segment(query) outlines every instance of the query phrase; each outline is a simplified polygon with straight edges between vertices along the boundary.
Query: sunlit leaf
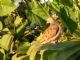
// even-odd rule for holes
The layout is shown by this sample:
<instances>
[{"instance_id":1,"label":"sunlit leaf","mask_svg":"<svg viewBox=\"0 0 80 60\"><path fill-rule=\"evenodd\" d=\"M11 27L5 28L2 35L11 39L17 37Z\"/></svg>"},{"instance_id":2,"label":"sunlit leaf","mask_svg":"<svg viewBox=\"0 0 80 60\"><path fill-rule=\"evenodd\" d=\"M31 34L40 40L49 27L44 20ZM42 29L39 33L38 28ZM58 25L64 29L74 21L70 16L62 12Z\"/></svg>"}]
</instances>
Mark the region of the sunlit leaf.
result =
<instances>
[{"instance_id":1,"label":"sunlit leaf","mask_svg":"<svg viewBox=\"0 0 80 60\"><path fill-rule=\"evenodd\" d=\"M8 51L10 48L11 43L13 40L13 36L10 34L6 34L5 36L4 34L1 40L1 47Z\"/></svg>"},{"instance_id":2,"label":"sunlit leaf","mask_svg":"<svg viewBox=\"0 0 80 60\"><path fill-rule=\"evenodd\" d=\"M0 0L0 16L2 16L6 15L11 14L11 12L15 10L18 6L15 6L12 2L11 0L5 0L7 1L3 0Z\"/></svg>"},{"instance_id":3,"label":"sunlit leaf","mask_svg":"<svg viewBox=\"0 0 80 60\"><path fill-rule=\"evenodd\" d=\"M27 19L25 22L16 29L17 37L20 37L24 32L28 23Z\"/></svg>"},{"instance_id":4,"label":"sunlit leaf","mask_svg":"<svg viewBox=\"0 0 80 60\"><path fill-rule=\"evenodd\" d=\"M57 14L58 13L60 12L60 7L56 1L55 1L48 3L48 4L51 10L52 9L54 12L55 10Z\"/></svg>"},{"instance_id":5,"label":"sunlit leaf","mask_svg":"<svg viewBox=\"0 0 80 60\"><path fill-rule=\"evenodd\" d=\"M53 0L52 2L48 2L52 0L44 0L47 2L42 3L38 0L0 0L0 33L3 33L5 34L0 34L0 60L80 60L80 37L79 39L80 33L80 0ZM62 31L60 38L61 38L57 44L50 43L42 44L41 45L40 41L43 35L44 34L40 34L45 31L41 31L46 28L47 24L46 23L47 18L54 14L55 12L57 16L58 14L59 20L57 21L59 21ZM39 33L36 32L38 31ZM6 33L3 32L8 32ZM72 33L74 34L71 34ZM40 37L37 37L38 36ZM79 41L76 41L77 40Z\"/></svg>"},{"instance_id":6,"label":"sunlit leaf","mask_svg":"<svg viewBox=\"0 0 80 60\"><path fill-rule=\"evenodd\" d=\"M42 18L43 19L47 19L49 15L47 10L44 9L46 8L41 7L43 6L38 3L40 2L34 1L31 3L32 7L31 5L32 11L33 13L38 16ZM43 18L43 16L44 16L44 17Z\"/></svg>"},{"instance_id":7,"label":"sunlit leaf","mask_svg":"<svg viewBox=\"0 0 80 60\"><path fill-rule=\"evenodd\" d=\"M12 56L12 60L24 60L22 59L26 60L24 58L28 59L28 57L26 55L18 57L17 58L17 54L16 54Z\"/></svg>"},{"instance_id":8,"label":"sunlit leaf","mask_svg":"<svg viewBox=\"0 0 80 60\"><path fill-rule=\"evenodd\" d=\"M3 25L1 21L0 22L0 30L4 29L3 28Z\"/></svg>"},{"instance_id":9,"label":"sunlit leaf","mask_svg":"<svg viewBox=\"0 0 80 60\"><path fill-rule=\"evenodd\" d=\"M36 59L35 58L35 57L40 47L40 43L36 42L34 42L30 47L27 52L27 55L30 55L30 60Z\"/></svg>"},{"instance_id":10,"label":"sunlit leaf","mask_svg":"<svg viewBox=\"0 0 80 60\"><path fill-rule=\"evenodd\" d=\"M30 60L29 57L30 56L27 56L22 59L23 60Z\"/></svg>"},{"instance_id":11,"label":"sunlit leaf","mask_svg":"<svg viewBox=\"0 0 80 60\"><path fill-rule=\"evenodd\" d=\"M48 12L44 7L43 9L42 5L38 4L40 3L36 1L32 1L29 5L30 6L27 8L30 8L26 10L26 14L27 18L31 21L32 24L36 24L39 25L44 26L45 22L45 21L49 16Z\"/></svg>"},{"instance_id":12,"label":"sunlit leaf","mask_svg":"<svg viewBox=\"0 0 80 60\"><path fill-rule=\"evenodd\" d=\"M12 16L8 16L5 20L6 21L4 21L6 26L9 27L13 27L14 21Z\"/></svg>"},{"instance_id":13,"label":"sunlit leaf","mask_svg":"<svg viewBox=\"0 0 80 60\"><path fill-rule=\"evenodd\" d=\"M30 45L30 43L28 42L26 42L20 46L17 51L18 56L19 55L23 54L21 55L26 54L26 52L28 49Z\"/></svg>"},{"instance_id":14,"label":"sunlit leaf","mask_svg":"<svg viewBox=\"0 0 80 60\"><path fill-rule=\"evenodd\" d=\"M7 28L4 28L3 31L7 31L9 32L11 31Z\"/></svg>"},{"instance_id":15,"label":"sunlit leaf","mask_svg":"<svg viewBox=\"0 0 80 60\"><path fill-rule=\"evenodd\" d=\"M14 22L15 26L21 25L22 20L23 19L19 17L21 16L17 16L15 21Z\"/></svg>"}]
</instances>

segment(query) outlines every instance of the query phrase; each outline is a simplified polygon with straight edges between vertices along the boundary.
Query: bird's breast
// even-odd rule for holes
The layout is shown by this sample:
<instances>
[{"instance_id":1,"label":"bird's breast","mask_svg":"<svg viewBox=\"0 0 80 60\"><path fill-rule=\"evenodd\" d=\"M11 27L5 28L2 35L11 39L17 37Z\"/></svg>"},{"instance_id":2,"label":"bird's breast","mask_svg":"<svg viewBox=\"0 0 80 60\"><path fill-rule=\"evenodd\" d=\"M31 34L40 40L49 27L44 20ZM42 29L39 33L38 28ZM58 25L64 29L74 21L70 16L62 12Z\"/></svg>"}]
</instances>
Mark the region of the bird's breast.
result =
<instances>
[{"instance_id":1,"label":"bird's breast","mask_svg":"<svg viewBox=\"0 0 80 60\"><path fill-rule=\"evenodd\" d=\"M50 24L52 25L48 25L50 26L44 31L43 36L41 40L41 42L47 41L46 42L57 34L59 28L57 24Z\"/></svg>"}]
</instances>

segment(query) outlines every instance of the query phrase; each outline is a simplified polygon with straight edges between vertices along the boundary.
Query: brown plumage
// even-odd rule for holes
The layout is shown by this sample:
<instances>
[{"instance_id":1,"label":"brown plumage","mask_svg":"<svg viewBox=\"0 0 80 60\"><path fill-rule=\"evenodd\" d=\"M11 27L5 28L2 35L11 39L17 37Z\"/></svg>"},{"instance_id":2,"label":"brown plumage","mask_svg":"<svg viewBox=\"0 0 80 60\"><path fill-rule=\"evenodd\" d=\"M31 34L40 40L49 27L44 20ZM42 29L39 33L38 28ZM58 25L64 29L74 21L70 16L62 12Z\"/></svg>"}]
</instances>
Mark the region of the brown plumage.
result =
<instances>
[{"instance_id":1,"label":"brown plumage","mask_svg":"<svg viewBox=\"0 0 80 60\"><path fill-rule=\"evenodd\" d=\"M27 52L28 55L33 56L34 55L35 57L35 55L38 50L38 48L44 44L48 43L49 42L53 42L51 41L55 42L58 37L59 37L61 32L61 28L58 22L56 22L56 21L58 17L56 16L51 16L53 17L49 17L47 20L47 24L48 22L50 24L46 30L44 32L41 38L39 38L41 39L37 41L39 42L37 42L31 46ZM34 53L35 54L32 53L33 51ZM30 59L32 58L31 56Z\"/></svg>"},{"instance_id":2,"label":"brown plumage","mask_svg":"<svg viewBox=\"0 0 80 60\"><path fill-rule=\"evenodd\" d=\"M58 22L56 22L56 21L58 17L56 16L51 16L53 17L49 17L47 20L47 24L48 22L50 24L46 30L45 30L41 39L40 38L40 43L44 44L49 42L54 41L54 43L59 36L61 31L61 28Z\"/></svg>"}]
</instances>

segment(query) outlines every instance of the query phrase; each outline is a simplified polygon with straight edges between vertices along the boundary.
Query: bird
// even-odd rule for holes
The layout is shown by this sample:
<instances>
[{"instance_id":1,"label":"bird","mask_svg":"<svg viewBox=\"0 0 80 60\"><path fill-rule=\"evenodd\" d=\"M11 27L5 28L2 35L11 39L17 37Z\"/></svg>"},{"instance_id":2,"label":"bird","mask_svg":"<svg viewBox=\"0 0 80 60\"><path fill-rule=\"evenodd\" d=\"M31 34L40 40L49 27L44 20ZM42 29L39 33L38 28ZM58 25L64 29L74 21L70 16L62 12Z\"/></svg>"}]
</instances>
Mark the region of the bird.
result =
<instances>
[{"instance_id":1,"label":"bird","mask_svg":"<svg viewBox=\"0 0 80 60\"><path fill-rule=\"evenodd\" d=\"M49 42L53 42L56 43L58 38L59 37L61 32L61 28L60 24L56 21L58 18L58 16L54 16L54 15L50 17L47 19L47 25L49 22L49 24L48 28L44 31L42 38L40 39L40 43L43 44L45 44Z\"/></svg>"},{"instance_id":2,"label":"bird","mask_svg":"<svg viewBox=\"0 0 80 60\"><path fill-rule=\"evenodd\" d=\"M61 33L61 27L59 23L57 22L58 16L54 15L52 16L50 16L47 20L47 24L49 24L49 25L45 30L42 35L38 41L39 42L37 42L30 47L27 52L27 54L32 56L32 55L36 56L35 55L37 52L39 47L43 46L42 45L50 42L51 43L57 43L55 42L59 40L56 39L58 39ZM31 53L34 52L34 54ZM31 59L33 58L31 57L30 57Z\"/></svg>"}]
</instances>

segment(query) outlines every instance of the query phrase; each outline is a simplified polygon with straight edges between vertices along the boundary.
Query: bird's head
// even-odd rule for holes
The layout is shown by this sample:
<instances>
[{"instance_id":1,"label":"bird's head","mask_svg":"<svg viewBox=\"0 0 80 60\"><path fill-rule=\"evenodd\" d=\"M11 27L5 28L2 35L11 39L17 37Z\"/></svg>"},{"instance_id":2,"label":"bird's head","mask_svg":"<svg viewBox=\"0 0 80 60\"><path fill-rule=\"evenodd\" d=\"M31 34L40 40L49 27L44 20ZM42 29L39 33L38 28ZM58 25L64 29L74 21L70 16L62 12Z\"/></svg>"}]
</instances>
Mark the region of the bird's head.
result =
<instances>
[{"instance_id":1,"label":"bird's head","mask_svg":"<svg viewBox=\"0 0 80 60\"><path fill-rule=\"evenodd\" d=\"M54 24L58 18L59 17L54 15L52 16L47 19L47 23L53 23Z\"/></svg>"}]
</instances>

